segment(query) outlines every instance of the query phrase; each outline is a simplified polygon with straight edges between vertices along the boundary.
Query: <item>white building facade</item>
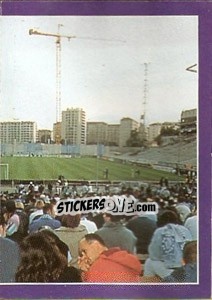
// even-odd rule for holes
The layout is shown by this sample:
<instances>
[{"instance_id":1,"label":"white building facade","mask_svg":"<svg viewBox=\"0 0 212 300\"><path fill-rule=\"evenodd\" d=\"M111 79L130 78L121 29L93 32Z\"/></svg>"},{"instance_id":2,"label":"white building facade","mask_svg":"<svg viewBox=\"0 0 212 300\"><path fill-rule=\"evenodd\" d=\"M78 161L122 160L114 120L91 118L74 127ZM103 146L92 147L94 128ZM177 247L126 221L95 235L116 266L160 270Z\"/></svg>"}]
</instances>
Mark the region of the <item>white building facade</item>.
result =
<instances>
[{"instance_id":1,"label":"white building facade","mask_svg":"<svg viewBox=\"0 0 212 300\"><path fill-rule=\"evenodd\" d=\"M132 130L139 130L139 128L140 124L136 121L132 119L127 117L128 118L122 118L120 122L120 126L119 141L119 145L120 147L127 146L127 140L130 138Z\"/></svg>"},{"instance_id":2,"label":"white building facade","mask_svg":"<svg viewBox=\"0 0 212 300\"><path fill-rule=\"evenodd\" d=\"M36 141L37 126L35 122L29 121L7 121L5 122L0 122L0 137L1 143L9 144L24 143L28 142L31 143L35 143Z\"/></svg>"},{"instance_id":3,"label":"white building facade","mask_svg":"<svg viewBox=\"0 0 212 300\"><path fill-rule=\"evenodd\" d=\"M85 144L86 142L86 129L85 112L83 109L79 108L69 108L65 111L62 111L61 133L61 137L64 144L77 145Z\"/></svg>"}]
</instances>

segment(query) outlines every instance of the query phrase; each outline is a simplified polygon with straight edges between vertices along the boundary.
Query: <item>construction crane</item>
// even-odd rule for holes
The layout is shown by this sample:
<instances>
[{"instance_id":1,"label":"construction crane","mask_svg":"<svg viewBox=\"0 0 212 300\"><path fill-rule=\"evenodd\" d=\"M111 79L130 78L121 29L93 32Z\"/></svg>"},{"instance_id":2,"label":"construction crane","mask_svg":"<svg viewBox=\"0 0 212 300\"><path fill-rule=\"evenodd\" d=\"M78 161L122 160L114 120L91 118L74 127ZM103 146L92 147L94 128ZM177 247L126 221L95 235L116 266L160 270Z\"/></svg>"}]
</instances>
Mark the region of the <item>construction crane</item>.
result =
<instances>
[{"instance_id":1,"label":"construction crane","mask_svg":"<svg viewBox=\"0 0 212 300\"><path fill-rule=\"evenodd\" d=\"M69 41L74 38L90 40L96 41L97 40L108 42L117 42L126 43L126 41L117 39L104 39L88 37L83 37L69 36L60 34L60 27L64 25L58 23L58 32L56 33L49 33L37 31L36 29L29 29L29 35L40 35L45 36L52 37L56 38L56 122L57 124L61 122L61 39L64 38L69 40L67 41Z\"/></svg>"},{"instance_id":2,"label":"construction crane","mask_svg":"<svg viewBox=\"0 0 212 300\"><path fill-rule=\"evenodd\" d=\"M56 33L50 33L42 32L32 29L29 30L29 35L40 35L45 36L52 37L56 38L56 123L60 122L61 120L61 39L63 38L68 39L69 42L72 38L76 38L76 36L69 36L60 34L60 27L64 25L60 24L58 24L58 32Z\"/></svg>"}]
</instances>

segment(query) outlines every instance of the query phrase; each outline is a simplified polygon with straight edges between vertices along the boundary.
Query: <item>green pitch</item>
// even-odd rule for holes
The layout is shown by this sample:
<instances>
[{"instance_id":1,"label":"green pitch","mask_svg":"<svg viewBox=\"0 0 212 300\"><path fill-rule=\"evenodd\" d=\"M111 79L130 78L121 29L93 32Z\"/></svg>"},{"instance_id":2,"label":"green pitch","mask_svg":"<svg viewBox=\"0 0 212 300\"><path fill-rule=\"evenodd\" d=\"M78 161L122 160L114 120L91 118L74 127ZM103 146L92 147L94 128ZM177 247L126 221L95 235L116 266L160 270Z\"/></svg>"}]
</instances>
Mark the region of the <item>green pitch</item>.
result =
<instances>
[{"instance_id":1,"label":"green pitch","mask_svg":"<svg viewBox=\"0 0 212 300\"><path fill-rule=\"evenodd\" d=\"M108 180L112 181L119 180L159 180L162 176L166 177L170 180L182 180L182 177L167 172L154 170L146 167L139 167L128 164L124 164L98 158L85 157L79 158L42 157L1 157L1 164L9 163L9 180L46 180L57 179L59 175L63 175L67 180L104 180L105 178L104 170L108 168ZM133 168L140 171L140 175L133 174ZM4 179L3 167L1 173L1 179Z\"/></svg>"}]
</instances>

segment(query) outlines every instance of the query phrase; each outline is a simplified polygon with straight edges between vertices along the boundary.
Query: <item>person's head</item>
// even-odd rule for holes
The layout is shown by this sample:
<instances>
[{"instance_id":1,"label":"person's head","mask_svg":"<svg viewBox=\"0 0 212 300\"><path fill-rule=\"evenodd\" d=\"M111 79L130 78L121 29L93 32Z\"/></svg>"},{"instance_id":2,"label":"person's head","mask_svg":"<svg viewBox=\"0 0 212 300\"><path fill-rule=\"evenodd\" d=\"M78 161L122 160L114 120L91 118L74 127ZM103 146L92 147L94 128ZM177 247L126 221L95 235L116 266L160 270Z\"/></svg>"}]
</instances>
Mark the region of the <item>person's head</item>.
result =
<instances>
[{"instance_id":1,"label":"person's head","mask_svg":"<svg viewBox=\"0 0 212 300\"><path fill-rule=\"evenodd\" d=\"M24 239L20 245L21 253L21 261L18 267L16 275L16 282L56 282L62 272L67 265L67 258L61 252L58 246L55 238L41 231L40 232L34 233L28 236Z\"/></svg>"},{"instance_id":2,"label":"person's head","mask_svg":"<svg viewBox=\"0 0 212 300\"><path fill-rule=\"evenodd\" d=\"M98 260L98 258L103 251L107 250L107 248L104 243L104 242L100 236L96 234L92 233L90 234L88 234L80 241L79 246L79 254L80 256L85 258L88 259L90 265L92 265L97 258Z\"/></svg>"},{"instance_id":3,"label":"person's head","mask_svg":"<svg viewBox=\"0 0 212 300\"><path fill-rule=\"evenodd\" d=\"M16 201L15 203L16 209L24 210L24 204L20 201Z\"/></svg>"},{"instance_id":4,"label":"person's head","mask_svg":"<svg viewBox=\"0 0 212 300\"><path fill-rule=\"evenodd\" d=\"M180 219L182 222L183 224L185 221L188 217L191 212L191 211L188 206L184 204L179 204L181 205L176 206L176 209L180 217Z\"/></svg>"},{"instance_id":5,"label":"person's head","mask_svg":"<svg viewBox=\"0 0 212 300\"><path fill-rule=\"evenodd\" d=\"M11 214L15 213L16 209L15 201L13 200L8 200L5 205L7 213Z\"/></svg>"},{"instance_id":6,"label":"person's head","mask_svg":"<svg viewBox=\"0 0 212 300\"><path fill-rule=\"evenodd\" d=\"M185 264L192 263L196 263L197 261L197 241L190 241L186 243L183 249L183 260Z\"/></svg>"},{"instance_id":7,"label":"person's head","mask_svg":"<svg viewBox=\"0 0 212 300\"><path fill-rule=\"evenodd\" d=\"M43 209L44 205L44 201L39 199L39 200L36 201L35 205L36 209L41 210L39 209Z\"/></svg>"},{"instance_id":8,"label":"person's head","mask_svg":"<svg viewBox=\"0 0 212 300\"><path fill-rule=\"evenodd\" d=\"M62 220L62 225L66 227L73 228L75 228L79 226L81 218L81 215L79 214L73 215L69 215L69 214L67 215L63 215Z\"/></svg>"},{"instance_id":9,"label":"person's head","mask_svg":"<svg viewBox=\"0 0 212 300\"><path fill-rule=\"evenodd\" d=\"M103 216L104 222L120 222L123 217L122 215L113 215L108 213L104 213Z\"/></svg>"},{"instance_id":10,"label":"person's head","mask_svg":"<svg viewBox=\"0 0 212 300\"><path fill-rule=\"evenodd\" d=\"M48 229L42 228L41 227L40 232L42 232L42 235L47 238L51 238L55 240L56 244L59 249L62 255L63 254L67 259L68 255L69 247L61 240L59 238L54 232L52 229Z\"/></svg>"},{"instance_id":11,"label":"person's head","mask_svg":"<svg viewBox=\"0 0 212 300\"><path fill-rule=\"evenodd\" d=\"M175 211L171 210L167 210L165 211L160 215L158 217L157 225L158 227L162 227L170 223L173 224L180 224L180 220L178 215Z\"/></svg>"},{"instance_id":12,"label":"person's head","mask_svg":"<svg viewBox=\"0 0 212 300\"><path fill-rule=\"evenodd\" d=\"M46 203L43 208L43 212L44 214L48 214L52 216L54 216L54 213L53 204L49 203Z\"/></svg>"}]
</instances>

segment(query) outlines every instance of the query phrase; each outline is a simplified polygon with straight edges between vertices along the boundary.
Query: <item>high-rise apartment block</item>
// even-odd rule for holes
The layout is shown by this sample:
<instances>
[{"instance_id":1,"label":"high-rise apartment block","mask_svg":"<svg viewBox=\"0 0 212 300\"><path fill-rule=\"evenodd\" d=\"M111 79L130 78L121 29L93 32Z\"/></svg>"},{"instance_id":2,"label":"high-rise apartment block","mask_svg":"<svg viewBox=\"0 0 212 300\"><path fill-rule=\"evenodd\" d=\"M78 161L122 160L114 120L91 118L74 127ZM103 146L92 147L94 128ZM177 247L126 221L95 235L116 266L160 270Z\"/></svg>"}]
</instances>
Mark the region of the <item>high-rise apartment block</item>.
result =
<instances>
[{"instance_id":1,"label":"high-rise apartment block","mask_svg":"<svg viewBox=\"0 0 212 300\"><path fill-rule=\"evenodd\" d=\"M0 137L1 143L12 144L19 143L23 143L27 142L34 143L36 142L36 136L37 126L35 122L29 121L7 121L3 122L0 122Z\"/></svg>"},{"instance_id":2,"label":"high-rise apartment block","mask_svg":"<svg viewBox=\"0 0 212 300\"><path fill-rule=\"evenodd\" d=\"M112 146L118 146L119 144L120 128L120 124L108 124L107 133L107 145Z\"/></svg>"},{"instance_id":3,"label":"high-rise apartment block","mask_svg":"<svg viewBox=\"0 0 212 300\"><path fill-rule=\"evenodd\" d=\"M87 122L87 135L86 142L88 145L95 144L101 144L114 146L118 146L119 144L119 131L120 125L118 124L108 124L104 122Z\"/></svg>"},{"instance_id":4,"label":"high-rise apartment block","mask_svg":"<svg viewBox=\"0 0 212 300\"><path fill-rule=\"evenodd\" d=\"M139 122L136 121L130 118L126 117L127 118L122 118L120 124L120 130L119 141L119 145L120 147L127 146L127 141L130 137L133 130L139 130L140 125Z\"/></svg>"},{"instance_id":5,"label":"high-rise apartment block","mask_svg":"<svg viewBox=\"0 0 212 300\"><path fill-rule=\"evenodd\" d=\"M62 111L61 133L61 135L62 140L65 144L69 144L76 145L85 144L86 140L86 136L85 125L86 125L85 120L85 112L83 109L79 108L69 108L65 111Z\"/></svg>"},{"instance_id":6,"label":"high-rise apartment block","mask_svg":"<svg viewBox=\"0 0 212 300\"><path fill-rule=\"evenodd\" d=\"M148 130L147 138L149 142L155 141L154 140L158 135L160 135L161 130L162 126L162 124L160 123L154 123L149 125L147 130Z\"/></svg>"},{"instance_id":7,"label":"high-rise apartment block","mask_svg":"<svg viewBox=\"0 0 212 300\"><path fill-rule=\"evenodd\" d=\"M107 132L108 124L104 122L87 122L87 133L86 142L88 145L95 144L107 144Z\"/></svg>"}]
</instances>

